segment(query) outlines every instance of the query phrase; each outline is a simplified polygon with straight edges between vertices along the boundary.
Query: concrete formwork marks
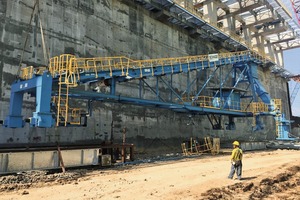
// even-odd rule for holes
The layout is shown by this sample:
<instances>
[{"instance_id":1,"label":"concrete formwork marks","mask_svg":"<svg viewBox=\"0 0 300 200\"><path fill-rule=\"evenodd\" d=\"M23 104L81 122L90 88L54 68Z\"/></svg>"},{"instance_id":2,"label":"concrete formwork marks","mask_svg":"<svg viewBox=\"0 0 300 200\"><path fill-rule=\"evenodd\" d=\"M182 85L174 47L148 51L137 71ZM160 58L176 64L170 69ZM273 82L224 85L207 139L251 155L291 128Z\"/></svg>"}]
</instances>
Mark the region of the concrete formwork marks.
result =
<instances>
[{"instance_id":1,"label":"concrete formwork marks","mask_svg":"<svg viewBox=\"0 0 300 200\"><path fill-rule=\"evenodd\" d=\"M44 64L39 25L39 19L43 25L46 44L51 56L55 56L65 53L70 53L80 57L111 56L122 55L135 59L143 59L225 52L222 45L212 43L209 39L204 39L191 36L188 30L168 23L167 19L159 21L151 13L132 1L104 0L50 0L40 1L41 18L36 13L32 23L28 27L34 0L6 1L1 0L0 5L0 86L1 97L5 97L0 103L0 120L8 113L8 104L10 83L13 81L23 47L25 35L29 33L28 42L25 49L23 64L37 66ZM88 127L80 128L62 128L42 130L38 129L34 131L28 127L13 130L0 127L0 143L57 142L55 141L79 143L102 140L110 133L110 122L114 121L114 130L116 141L121 140L123 127L128 127L127 140L136 144L138 148L152 148L160 145L165 147L174 146L179 149L181 141L192 136L203 137L209 135L222 137L220 142L237 137L242 138L248 138L255 135L258 140L261 133L251 133L251 119L249 123L242 120L237 124L237 131L232 132L224 130L213 131L205 116L198 116L194 118L195 125L187 125L189 120L187 115L161 109L151 109L143 107L129 105L94 102L94 111L88 122ZM139 94L137 87L139 81L133 81L126 83L118 84L116 89L118 93L133 97ZM266 87L275 93L277 86L284 86L283 93L286 89L285 80L275 78L266 72L264 76ZM186 72L172 77L174 90L180 93L186 88L188 76ZM210 71L203 71L192 89L200 88L209 75ZM142 98L155 99L156 95L144 84L141 94ZM159 81L160 95L165 99L170 99L170 90ZM23 111L24 115L31 112L32 105L29 97L25 95L26 101ZM146 79L147 83L152 86L156 84L156 79ZM201 72L194 72L189 74L191 79ZM273 123L273 119L267 119L267 124ZM163 77L165 81L170 81L171 77ZM219 84L216 79L211 84ZM271 127L265 131L271 131L273 127ZM87 84L86 89L92 89ZM242 134L239 130L245 130Z\"/></svg>"}]
</instances>

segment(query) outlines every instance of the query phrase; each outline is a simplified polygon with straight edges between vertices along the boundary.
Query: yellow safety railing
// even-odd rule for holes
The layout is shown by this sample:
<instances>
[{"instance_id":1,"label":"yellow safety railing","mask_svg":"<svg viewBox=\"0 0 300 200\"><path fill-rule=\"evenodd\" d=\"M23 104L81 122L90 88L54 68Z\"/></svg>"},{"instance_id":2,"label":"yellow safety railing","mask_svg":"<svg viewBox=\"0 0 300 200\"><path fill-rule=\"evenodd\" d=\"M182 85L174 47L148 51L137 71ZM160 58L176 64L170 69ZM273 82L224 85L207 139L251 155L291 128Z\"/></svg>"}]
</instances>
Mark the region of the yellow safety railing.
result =
<instances>
[{"instance_id":1,"label":"yellow safety railing","mask_svg":"<svg viewBox=\"0 0 300 200\"><path fill-rule=\"evenodd\" d=\"M64 120L61 120L60 118L59 122L63 122L64 124L65 120L70 123L71 124L80 125L81 123L81 115L85 113L85 112L83 109L79 108L72 108L65 104L67 103L63 102L60 103L65 105L63 107L62 105L58 114L62 117L67 118ZM60 96L54 96L56 97L52 97L52 102L56 105L58 105L59 97ZM61 98L60 101L66 101L66 98L60 97ZM68 113L66 113L67 111L68 109ZM69 116L66 116L67 115Z\"/></svg>"},{"instance_id":2,"label":"yellow safety railing","mask_svg":"<svg viewBox=\"0 0 300 200\"><path fill-rule=\"evenodd\" d=\"M262 112L269 112L269 105L266 104L262 102L252 102L250 106L251 112L255 114L258 114Z\"/></svg>"},{"instance_id":3,"label":"yellow safety railing","mask_svg":"<svg viewBox=\"0 0 300 200\"><path fill-rule=\"evenodd\" d=\"M27 80L33 78L33 75L42 75L46 69L46 67L35 67L35 68L32 66L27 66L29 67L25 67L21 68L20 78L24 80Z\"/></svg>"},{"instance_id":4,"label":"yellow safety railing","mask_svg":"<svg viewBox=\"0 0 300 200\"><path fill-rule=\"evenodd\" d=\"M62 54L62 55L54 57L49 60L49 71L50 73L53 77L57 75L64 75L66 78L62 80L63 81L59 83L73 85L74 83L71 78L70 80L68 77L72 76L72 72L74 72L75 66L72 65L72 59L76 58L75 57L74 55L68 54Z\"/></svg>"},{"instance_id":5,"label":"yellow safety railing","mask_svg":"<svg viewBox=\"0 0 300 200\"><path fill-rule=\"evenodd\" d=\"M276 114L276 118L280 118L281 116L282 107L282 103L281 99L272 99L272 103L274 107L274 110ZM284 127L280 126L280 122L281 123L278 119L274 121L276 121L276 133L277 137L280 137L280 133L283 131L281 129Z\"/></svg>"},{"instance_id":6,"label":"yellow safety railing","mask_svg":"<svg viewBox=\"0 0 300 200\"><path fill-rule=\"evenodd\" d=\"M73 70L76 70L76 62L75 65L71 62L75 57L74 55L68 54L64 54L57 57L51 58L49 64L49 70L52 76L59 75L59 85L57 102L55 102L57 107L57 114L56 125L59 126L59 124L64 124L65 127L69 121L69 87L76 87L77 85L76 75L79 73Z\"/></svg>"},{"instance_id":7,"label":"yellow safety railing","mask_svg":"<svg viewBox=\"0 0 300 200\"><path fill-rule=\"evenodd\" d=\"M281 99L272 99L269 105L262 102L252 102L250 106L251 110L251 111L253 114L253 119L252 126L255 126L256 124L256 116L263 112L267 113L270 112L275 112L276 116L281 114ZM279 125L278 124L278 122L276 120L276 125ZM275 131L278 132L278 130Z\"/></svg>"},{"instance_id":8,"label":"yellow safety railing","mask_svg":"<svg viewBox=\"0 0 300 200\"><path fill-rule=\"evenodd\" d=\"M140 69L147 68L154 77L155 66L162 66L162 71L164 74L164 66L170 66L186 64L196 63L209 61L209 56L207 55L188 56L172 58L163 58L144 60L133 60L123 56L119 57L110 57L88 58L77 58L71 55L65 54L59 57L55 57L50 59L49 70L53 76L57 74L62 75L66 75L63 84L67 84L71 86L77 86L76 83L80 78L80 73L84 72L88 72L95 75L95 78L97 78L97 72L104 71L109 71L111 77L114 70L121 70L123 76L128 75L129 69ZM268 61L264 57L259 54L255 52L249 51L242 51L238 52L234 52L222 53L218 54L219 59L228 58L224 64L230 64L234 62L240 61L244 61L246 55L247 56L259 60L264 63ZM143 70L140 70L140 77L143 77Z\"/></svg>"},{"instance_id":9,"label":"yellow safety railing","mask_svg":"<svg viewBox=\"0 0 300 200\"><path fill-rule=\"evenodd\" d=\"M244 112L249 112L253 113L253 117L261 113L267 113L272 111L274 110L270 110L273 106L273 109L277 111L279 113L281 113L281 99L272 99L270 104L267 104L263 102L248 102L234 101L230 100L225 103L226 98L225 100L219 100L221 99L217 97L205 96L199 96L196 101L194 96L192 96L188 98L183 96L182 101L184 102L180 102L178 103L188 102L192 102L194 99L194 106L217 109L225 109L233 111ZM225 104L225 108L223 108L224 106Z\"/></svg>"},{"instance_id":10,"label":"yellow safety railing","mask_svg":"<svg viewBox=\"0 0 300 200\"><path fill-rule=\"evenodd\" d=\"M225 109L229 110L233 111L244 112L251 112L249 107L249 103L237 101L228 100L226 103L225 100L220 100L220 98L216 97L203 96L199 96L197 100L195 102L197 106L210 108L219 109L224 109L223 107L225 106Z\"/></svg>"},{"instance_id":11,"label":"yellow safety railing","mask_svg":"<svg viewBox=\"0 0 300 200\"><path fill-rule=\"evenodd\" d=\"M66 54L61 54L59 58L58 68L58 72L60 75L65 75L65 78L61 81L64 81L59 83L64 84L73 85L74 83L75 82L70 81L69 76L74 73L74 67L71 62L75 57L74 55ZM63 76L59 76L61 77Z\"/></svg>"},{"instance_id":12,"label":"yellow safety railing","mask_svg":"<svg viewBox=\"0 0 300 200\"><path fill-rule=\"evenodd\" d=\"M74 55L64 54L62 56L56 57L50 59L49 70L52 76L59 75L59 85L57 106L58 112L57 121L57 125L63 123L67 125L69 116L68 93L70 87L76 87L78 82L80 81L80 73L88 73L98 79L98 72L108 72L111 77L113 74L114 70L121 70L121 75L124 76L128 75L130 69L140 69L140 77L144 77L144 73L150 74L154 77L155 67L160 66L163 75L165 70L163 66L180 66L180 71L182 71L182 65L187 64L190 71L189 64L202 62L202 67L204 67L204 62L214 63L209 61L209 55L188 56L172 58L164 58L144 60L133 60L123 56L117 57L80 58L76 58ZM247 60L251 58L259 60L262 62L267 62L266 58L255 52L251 51L242 51L238 52L218 53L218 59L225 59L225 63L221 64L229 64ZM237 102L232 102L229 106L232 110L236 110L246 112L249 105ZM217 107L211 104L213 99L203 100L201 98L195 102L203 103L199 101L206 101L207 107ZM30 74L29 72L23 74ZM31 71L29 67L28 71ZM141 70L145 68L148 69ZM172 71L173 67L171 67Z\"/></svg>"},{"instance_id":13,"label":"yellow safety railing","mask_svg":"<svg viewBox=\"0 0 300 200\"><path fill-rule=\"evenodd\" d=\"M71 119L70 124L74 124L79 125L81 124L81 114L85 113L84 112L83 109L77 108L70 108L71 112Z\"/></svg>"},{"instance_id":14,"label":"yellow safety railing","mask_svg":"<svg viewBox=\"0 0 300 200\"><path fill-rule=\"evenodd\" d=\"M52 77L55 77L59 71L59 58L57 55L56 57L50 58L49 63L49 72L51 73Z\"/></svg>"},{"instance_id":15,"label":"yellow safety railing","mask_svg":"<svg viewBox=\"0 0 300 200\"><path fill-rule=\"evenodd\" d=\"M274 108L275 111L279 114L283 113L282 112L282 100L280 99L272 99L271 104L273 104Z\"/></svg>"},{"instance_id":16,"label":"yellow safety railing","mask_svg":"<svg viewBox=\"0 0 300 200\"><path fill-rule=\"evenodd\" d=\"M21 68L20 74L20 78L26 80L31 79L33 76L33 66L27 66L29 67L25 67Z\"/></svg>"}]
</instances>

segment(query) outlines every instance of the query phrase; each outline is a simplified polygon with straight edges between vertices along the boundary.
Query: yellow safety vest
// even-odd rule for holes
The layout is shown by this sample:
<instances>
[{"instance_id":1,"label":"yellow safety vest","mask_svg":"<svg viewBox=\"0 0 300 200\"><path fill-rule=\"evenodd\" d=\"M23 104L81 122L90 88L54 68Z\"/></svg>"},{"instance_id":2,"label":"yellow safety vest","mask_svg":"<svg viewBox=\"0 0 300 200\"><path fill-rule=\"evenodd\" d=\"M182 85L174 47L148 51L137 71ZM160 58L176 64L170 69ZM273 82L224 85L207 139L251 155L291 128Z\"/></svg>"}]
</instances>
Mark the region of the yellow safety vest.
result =
<instances>
[{"instance_id":1,"label":"yellow safety vest","mask_svg":"<svg viewBox=\"0 0 300 200\"><path fill-rule=\"evenodd\" d=\"M237 148L233 149L231 156L231 160L233 161L237 161L242 160L243 154L242 150L240 148Z\"/></svg>"}]
</instances>

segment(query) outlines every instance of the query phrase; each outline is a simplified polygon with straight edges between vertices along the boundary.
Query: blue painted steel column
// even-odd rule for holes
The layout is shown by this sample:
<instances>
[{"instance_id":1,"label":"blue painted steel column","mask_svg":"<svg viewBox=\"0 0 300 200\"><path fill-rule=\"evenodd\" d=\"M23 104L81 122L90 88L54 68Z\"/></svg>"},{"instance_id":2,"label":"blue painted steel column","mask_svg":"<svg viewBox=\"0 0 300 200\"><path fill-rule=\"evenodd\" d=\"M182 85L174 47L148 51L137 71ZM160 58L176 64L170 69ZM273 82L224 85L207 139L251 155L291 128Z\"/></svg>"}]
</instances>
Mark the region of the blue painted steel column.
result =
<instances>
[{"instance_id":1,"label":"blue painted steel column","mask_svg":"<svg viewBox=\"0 0 300 200\"><path fill-rule=\"evenodd\" d=\"M235 84L236 80L237 69L235 66L234 69L233 73L235 73L233 75L231 87L232 86Z\"/></svg>"},{"instance_id":2,"label":"blue painted steel column","mask_svg":"<svg viewBox=\"0 0 300 200\"><path fill-rule=\"evenodd\" d=\"M4 126L7 127L15 128L19 128L24 126L23 116L21 115L22 111L23 96L23 92L11 92L10 100L9 113L4 122Z\"/></svg>"},{"instance_id":3,"label":"blue painted steel column","mask_svg":"<svg viewBox=\"0 0 300 200\"><path fill-rule=\"evenodd\" d=\"M183 102L184 104L184 102L179 94L177 94L175 90L170 86L170 84L161 77L159 77L162 82L170 88L170 89L173 93L178 99L179 100Z\"/></svg>"},{"instance_id":4,"label":"blue painted steel column","mask_svg":"<svg viewBox=\"0 0 300 200\"><path fill-rule=\"evenodd\" d=\"M45 73L41 76L38 76L36 82L36 110L37 111L33 112L33 116L30 123L31 126L42 127L51 127L54 123L54 121L52 117L52 113L50 111L51 98L52 84L52 78L49 74Z\"/></svg>"},{"instance_id":5,"label":"blue painted steel column","mask_svg":"<svg viewBox=\"0 0 300 200\"><path fill-rule=\"evenodd\" d=\"M156 94L158 101L160 99L159 92L159 76L156 76Z\"/></svg>"},{"instance_id":6,"label":"blue painted steel column","mask_svg":"<svg viewBox=\"0 0 300 200\"><path fill-rule=\"evenodd\" d=\"M167 102L158 95L160 94L157 94L157 92L143 79L141 79L144 84L156 95L157 95L159 100L163 102Z\"/></svg>"},{"instance_id":7,"label":"blue painted steel column","mask_svg":"<svg viewBox=\"0 0 300 200\"><path fill-rule=\"evenodd\" d=\"M253 101L256 102L258 102L258 97L257 99L256 91L254 83L254 79L252 73L251 74L252 70L253 72L251 64L248 65L250 65L249 68L251 69L248 69L247 73L249 84L250 82L253 97Z\"/></svg>"},{"instance_id":8,"label":"blue painted steel column","mask_svg":"<svg viewBox=\"0 0 300 200\"><path fill-rule=\"evenodd\" d=\"M257 92L256 89L254 80L258 78L257 75L257 65L250 63L249 62L248 67L247 76L250 84L251 86L252 93L254 102L258 102ZM264 126L260 119L260 115L256 115L255 118L255 122L256 122L254 127L252 127L253 131L263 130L264 128Z\"/></svg>"},{"instance_id":9,"label":"blue painted steel column","mask_svg":"<svg viewBox=\"0 0 300 200\"><path fill-rule=\"evenodd\" d=\"M211 75L209 75L208 79L206 81L203 85L202 87L196 95L194 99L193 98L192 103L196 102L194 101L197 100L202 91L204 90L207 85L214 76L219 67L217 68L215 68L215 69Z\"/></svg>"},{"instance_id":10,"label":"blue painted steel column","mask_svg":"<svg viewBox=\"0 0 300 200\"><path fill-rule=\"evenodd\" d=\"M220 79L219 77L220 83L220 106L222 109L223 103L222 99L223 100L222 86L223 86L222 82L223 84L222 75L222 67L220 67Z\"/></svg>"},{"instance_id":11,"label":"blue painted steel column","mask_svg":"<svg viewBox=\"0 0 300 200\"><path fill-rule=\"evenodd\" d=\"M187 101L191 100L190 99L190 87L187 87ZM187 75L187 86L191 85L190 84L190 74L188 70Z\"/></svg>"},{"instance_id":12,"label":"blue painted steel column","mask_svg":"<svg viewBox=\"0 0 300 200\"><path fill-rule=\"evenodd\" d=\"M232 73L235 73L235 68L232 67L231 69L227 74L224 80L222 80L221 84L220 82L221 87L221 89L226 82L227 84L227 81L229 77ZM216 98L219 93L219 91L217 91L214 96L214 98L215 96ZM233 74L232 79L235 79L236 79L236 75ZM234 81L232 80L232 85L234 85ZM223 68L219 69L222 70L222 69Z\"/></svg>"},{"instance_id":13,"label":"blue painted steel column","mask_svg":"<svg viewBox=\"0 0 300 200\"><path fill-rule=\"evenodd\" d=\"M201 70L200 72L199 70L200 74L199 72L198 74L198 70L196 76L192 81L189 81L189 83L186 88L181 94L182 97L186 92L187 94L187 91L191 91L191 87L192 87L194 83L196 83L201 74ZM197 86L196 90L198 90L198 85L195 86Z\"/></svg>"},{"instance_id":14,"label":"blue painted steel column","mask_svg":"<svg viewBox=\"0 0 300 200\"><path fill-rule=\"evenodd\" d=\"M93 104L92 106L93 102L92 100L88 100L88 113L90 117L93 116Z\"/></svg>"},{"instance_id":15,"label":"blue painted steel column","mask_svg":"<svg viewBox=\"0 0 300 200\"><path fill-rule=\"evenodd\" d=\"M238 78L235 82L235 83L232 87L232 88L225 101L224 104L223 108L225 108L228 104L229 100L231 96L234 91L234 90L237 86L238 84L247 72L248 68L246 65L245 67L241 72L241 73Z\"/></svg>"},{"instance_id":16,"label":"blue painted steel column","mask_svg":"<svg viewBox=\"0 0 300 200\"><path fill-rule=\"evenodd\" d=\"M113 95L115 95L116 89L116 78L113 77L111 80L110 90L110 94Z\"/></svg>"},{"instance_id":17,"label":"blue painted steel column","mask_svg":"<svg viewBox=\"0 0 300 200\"><path fill-rule=\"evenodd\" d=\"M278 134L276 139L279 140L281 140L292 141L296 139L295 137L290 137L291 128L290 125L293 121L292 121L285 119L285 115L284 114L280 114L282 115L276 116L274 117L277 122L277 128L276 126L277 132Z\"/></svg>"},{"instance_id":18,"label":"blue painted steel column","mask_svg":"<svg viewBox=\"0 0 300 200\"><path fill-rule=\"evenodd\" d=\"M172 89L173 87L173 74L171 74L170 77L170 85ZM170 102L173 102L173 93L171 89L170 92Z\"/></svg>"},{"instance_id":19,"label":"blue painted steel column","mask_svg":"<svg viewBox=\"0 0 300 200\"><path fill-rule=\"evenodd\" d=\"M143 80L139 79L139 98L142 98L142 81Z\"/></svg>"},{"instance_id":20,"label":"blue painted steel column","mask_svg":"<svg viewBox=\"0 0 300 200\"><path fill-rule=\"evenodd\" d=\"M14 83L11 88L11 96L10 103L9 114L5 120L4 125L6 127L15 128L19 128L24 126L24 122L21 115L22 112L23 94L29 92L36 95L36 110L33 114L33 117L30 118L30 126L47 127L52 127L54 123L50 109L51 98L52 86L52 79L51 74L45 73L41 76L36 76L31 79Z\"/></svg>"}]
</instances>

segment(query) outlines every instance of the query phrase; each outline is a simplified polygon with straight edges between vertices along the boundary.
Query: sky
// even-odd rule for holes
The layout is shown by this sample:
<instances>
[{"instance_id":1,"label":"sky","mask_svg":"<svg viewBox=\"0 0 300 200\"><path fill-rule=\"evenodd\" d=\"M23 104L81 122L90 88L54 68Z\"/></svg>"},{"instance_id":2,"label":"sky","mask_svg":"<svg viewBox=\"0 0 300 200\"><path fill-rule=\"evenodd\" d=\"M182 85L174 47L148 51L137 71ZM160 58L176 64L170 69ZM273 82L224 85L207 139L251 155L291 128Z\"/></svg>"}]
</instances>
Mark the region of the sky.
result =
<instances>
[{"instance_id":1,"label":"sky","mask_svg":"<svg viewBox=\"0 0 300 200\"><path fill-rule=\"evenodd\" d=\"M286 69L293 74L300 74L300 48L296 48L296 49L285 50L283 53L284 59L284 65L285 69ZM300 89L292 105L292 112L293 116L300 116ZM289 80L290 93L292 93L294 87L295 87L296 84L297 83L292 80L290 82Z\"/></svg>"}]
</instances>

